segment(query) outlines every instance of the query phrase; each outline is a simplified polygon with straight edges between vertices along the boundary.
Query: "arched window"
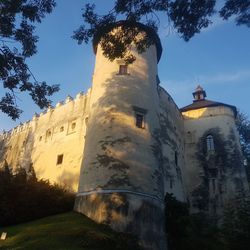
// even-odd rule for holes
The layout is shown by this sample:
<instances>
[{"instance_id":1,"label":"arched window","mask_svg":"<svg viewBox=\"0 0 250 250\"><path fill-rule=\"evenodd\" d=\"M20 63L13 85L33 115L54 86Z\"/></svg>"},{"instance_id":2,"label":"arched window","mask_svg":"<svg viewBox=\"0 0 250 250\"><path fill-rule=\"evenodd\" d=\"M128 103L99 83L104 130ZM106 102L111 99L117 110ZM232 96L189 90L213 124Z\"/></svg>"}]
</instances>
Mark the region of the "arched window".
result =
<instances>
[{"instance_id":1,"label":"arched window","mask_svg":"<svg viewBox=\"0 0 250 250\"><path fill-rule=\"evenodd\" d=\"M207 151L214 151L214 140L212 135L208 135L206 138L207 147Z\"/></svg>"}]
</instances>

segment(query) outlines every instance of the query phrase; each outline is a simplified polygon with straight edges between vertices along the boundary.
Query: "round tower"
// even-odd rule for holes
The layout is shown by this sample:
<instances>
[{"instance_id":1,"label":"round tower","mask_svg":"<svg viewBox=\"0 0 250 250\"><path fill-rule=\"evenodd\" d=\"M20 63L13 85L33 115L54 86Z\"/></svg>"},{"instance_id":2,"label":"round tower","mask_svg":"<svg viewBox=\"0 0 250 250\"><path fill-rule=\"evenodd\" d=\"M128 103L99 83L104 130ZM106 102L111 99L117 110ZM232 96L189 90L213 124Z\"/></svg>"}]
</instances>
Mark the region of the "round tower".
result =
<instances>
[{"instance_id":1,"label":"round tower","mask_svg":"<svg viewBox=\"0 0 250 250\"><path fill-rule=\"evenodd\" d=\"M205 212L214 217L222 218L224 207L240 194L248 194L249 190L245 170L243 165L243 161L239 138L239 134L236 125L237 110L235 106L206 99L206 91L199 85L193 93L194 98L193 103L181 109L184 120L185 152L185 161L186 169L185 176L191 207L191 212L195 213L200 211Z\"/></svg>"},{"instance_id":2,"label":"round tower","mask_svg":"<svg viewBox=\"0 0 250 250\"><path fill-rule=\"evenodd\" d=\"M141 35L146 34L152 37L155 42L144 52L139 54L132 45L131 52L137 59L131 64L127 65L123 59L111 61L103 55L103 51L99 43L102 36L93 40L96 54L96 59L90 103L90 111L88 119L83 160L80 175L79 188L75 204L75 210L86 215L96 221L110 225L115 230L132 233L138 236L145 249L166 249L164 227L164 198L162 172L158 163L154 147L157 142L154 136L155 132L159 127L158 112L159 104L157 74L157 64L161 55L161 46L159 38L151 28L138 23L138 27L142 30ZM121 22L103 32L114 32L125 23Z\"/></svg>"}]
</instances>

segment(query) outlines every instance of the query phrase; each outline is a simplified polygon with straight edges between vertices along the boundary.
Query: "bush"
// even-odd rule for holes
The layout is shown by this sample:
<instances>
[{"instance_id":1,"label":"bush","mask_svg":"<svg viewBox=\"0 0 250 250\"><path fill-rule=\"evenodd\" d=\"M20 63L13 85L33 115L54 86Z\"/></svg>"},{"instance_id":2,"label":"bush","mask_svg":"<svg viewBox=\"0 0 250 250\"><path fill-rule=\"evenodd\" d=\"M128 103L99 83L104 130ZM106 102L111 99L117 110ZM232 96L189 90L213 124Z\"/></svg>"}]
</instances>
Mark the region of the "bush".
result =
<instances>
[{"instance_id":1,"label":"bush","mask_svg":"<svg viewBox=\"0 0 250 250\"><path fill-rule=\"evenodd\" d=\"M29 176L24 169L20 169L14 174L10 172L8 166L5 166L3 170L0 170L0 225L3 226L11 225L28 221L59 213L73 210L74 200L74 194L70 193L58 185L52 184L47 180L37 180L37 179L33 170Z\"/></svg>"},{"instance_id":2,"label":"bush","mask_svg":"<svg viewBox=\"0 0 250 250\"><path fill-rule=\"evenodd\" d=\"M250 245L250 197L240 196L234 201L233 201L226 207L222 226L221 230L223 238L228 250L248 250Z\"/></svg>"},{"instance_id":3,"label":"bush","mask_svg":"<svg viewBox=\"0 0 250 250\"><path fill-rule=\"evenodd\" d=\"M209 218L204 214L189 214L188 204L176 200L172 194L167 194L165 200L165 204L166 210L165 214L166 220L166 228L168 243L168 249L171 250L221 250L226 249L224 244L220 236L220 232L217 226L214 221Z\"/></svg>"}]
</instances>

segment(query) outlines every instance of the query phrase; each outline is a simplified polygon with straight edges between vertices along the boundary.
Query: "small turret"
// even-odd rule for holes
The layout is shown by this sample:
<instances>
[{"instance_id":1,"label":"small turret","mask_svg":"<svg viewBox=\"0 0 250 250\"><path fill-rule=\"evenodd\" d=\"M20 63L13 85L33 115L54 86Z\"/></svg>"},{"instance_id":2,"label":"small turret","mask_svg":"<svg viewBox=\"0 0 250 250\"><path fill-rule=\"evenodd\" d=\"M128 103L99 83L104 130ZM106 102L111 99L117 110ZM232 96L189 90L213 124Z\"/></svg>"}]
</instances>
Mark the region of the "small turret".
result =
<instances>
[{"instance_id":1,"label":"small turret","mask_svg":"<svg viewBox=\"0 0 250 250\"><path fill-rule=\"evenodd\" d=\"M191 94L193 94L194 100L193 100L194 102L199 101L205 100L206 96L206 93L200 85L198 85L194 92Z\"/></svg>"}]
</instances>

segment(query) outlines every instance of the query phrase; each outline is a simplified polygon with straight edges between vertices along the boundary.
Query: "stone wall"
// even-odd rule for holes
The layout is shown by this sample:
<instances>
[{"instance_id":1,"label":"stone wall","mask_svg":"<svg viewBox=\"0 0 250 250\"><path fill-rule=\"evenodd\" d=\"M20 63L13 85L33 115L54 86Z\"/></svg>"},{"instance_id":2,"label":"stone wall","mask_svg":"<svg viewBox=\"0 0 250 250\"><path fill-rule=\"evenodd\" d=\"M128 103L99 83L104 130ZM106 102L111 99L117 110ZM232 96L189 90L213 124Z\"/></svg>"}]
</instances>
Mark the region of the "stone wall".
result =
<instances>
[{"instance_id":1,"label":"stone wall","mask_svg":"<svg viewBox=\"0 0 250 250\"><path fill-rule=\"evenodd\" d=\"M192 205L192 211L196 212L200 210L206 211L212 215L220 215L226 203L241 192L248 192L248 187L239 141L239 137L235 122L235 115L231 107L223 106L210 107L187 111L182 113L184 118L185 152L186 172L185 177L190 201ZM210 134L213 138L213 144L210 150L207 145L207 138Z\"/></svg>"},{"instance_id":2,"label":"stone wall","mask_svg":"<svg viewBox=\"0 0 250 250\"><path fill-rule=\"evenodd\" d=\"M78 187L80 167L83 153L87 120L88 122L89 104L91 89L86 95L79 93L74 100L70 96L63 102L57 104L55 108L50 108L43 113L34 116L32 120L25 123L1 135L0 144L0 152L1 166L6 162L14 170L19 167L22 167L29 171L30 167L33 166L38 178L48 179L52 182L62 185L76 192Z\"/></svg>"}]
</instances>

